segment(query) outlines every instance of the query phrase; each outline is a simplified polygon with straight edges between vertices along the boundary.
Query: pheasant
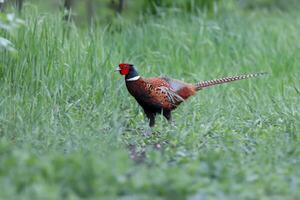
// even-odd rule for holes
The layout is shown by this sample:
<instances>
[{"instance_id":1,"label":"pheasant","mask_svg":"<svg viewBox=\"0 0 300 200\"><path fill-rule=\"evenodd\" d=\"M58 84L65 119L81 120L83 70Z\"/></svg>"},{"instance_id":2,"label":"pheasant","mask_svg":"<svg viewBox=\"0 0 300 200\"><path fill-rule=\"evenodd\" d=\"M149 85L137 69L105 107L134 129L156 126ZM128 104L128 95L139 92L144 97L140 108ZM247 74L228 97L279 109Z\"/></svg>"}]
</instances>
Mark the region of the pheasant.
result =
<instances>
[{"instance_id":1,"label":"pheasant","mask_svg":"<svg viewBox=\"0 0 300 200\"><path fill-rule=\"evenodd\" d=\"M125 80L126 86L130 94L135 98L138 103L143 109L146 116L149 120L149 126L152 127L155 125L155 119L156 115L162 113L165 118L169 121L171 121L171 111L175 109L183 102L198 91L204 88L211 86L254 77L261 76L267 73L257 73L242 75L225 77L223 78L199 82L195 84L186 83L179 80L163 77L144 78L139 75L133 64L122 63L118 65L117 70L121 75L125 76Z\"/></svg>"}]
</instances>

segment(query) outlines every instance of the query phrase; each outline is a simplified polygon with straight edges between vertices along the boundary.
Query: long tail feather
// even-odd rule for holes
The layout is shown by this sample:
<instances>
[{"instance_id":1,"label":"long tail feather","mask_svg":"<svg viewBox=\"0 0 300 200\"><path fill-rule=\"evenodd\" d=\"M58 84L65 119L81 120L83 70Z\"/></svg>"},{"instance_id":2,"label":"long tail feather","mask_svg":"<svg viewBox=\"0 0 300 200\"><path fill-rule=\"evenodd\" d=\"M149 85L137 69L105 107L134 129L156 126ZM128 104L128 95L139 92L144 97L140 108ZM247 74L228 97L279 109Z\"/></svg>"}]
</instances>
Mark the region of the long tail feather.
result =
<instances>
[{"instance_id":1,"label":"long tail feather","mask_svg":"<svg viewBox=\"0 0 300 200\"><path fill-rule=\"evenodd\" d=\"M200 82L195 84L196 88L196 90L200 90L207 87L215 85L220 84L226 83L234 81L246 79L260 76L268 74L267 72L264 72L260 73L255 73L251 74L241 75L226 77L218 79L211 80L205 81Z\"/></svg>"}]
</instances>

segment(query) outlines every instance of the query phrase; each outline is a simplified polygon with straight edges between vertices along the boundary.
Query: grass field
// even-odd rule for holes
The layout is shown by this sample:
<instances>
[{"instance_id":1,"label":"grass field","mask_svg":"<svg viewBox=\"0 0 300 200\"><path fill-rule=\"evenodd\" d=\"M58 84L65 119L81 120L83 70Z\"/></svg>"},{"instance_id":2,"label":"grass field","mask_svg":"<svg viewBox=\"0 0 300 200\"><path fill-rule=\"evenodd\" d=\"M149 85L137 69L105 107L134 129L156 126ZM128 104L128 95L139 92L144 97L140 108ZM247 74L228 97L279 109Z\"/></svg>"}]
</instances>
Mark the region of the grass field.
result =
<instances>
[{"instance_id":1,"label":"grass field","mask_svg":"<svg viewBox=\"0 0 300 200\"><path fill-rule=\"evenodd\" d=\"M257 11L249 13L234 12L213 18L181 13L166 13L158 17L150 17L131 23L120 17L112 26L94 27L89 33L60 21L61 17L53 14L36 15L28 12L24 14L26 25L18 29L18 33L9 37L16 47L17 53L1 52L0 57L0 199L153 199L281 199L291 200L300 198L300 105L300 15L296 13ZM170 125L160 116L151 136L142 134L149 128L141 110L127 91L122 77L113 71L115 66L121 62L135 63L141 75L148 76L166 75L189 82L194 82L231 75L255 72L270 72L265 77L218 86L201 91L174 112L174 125Z\"/></svg>"}]
</instances>

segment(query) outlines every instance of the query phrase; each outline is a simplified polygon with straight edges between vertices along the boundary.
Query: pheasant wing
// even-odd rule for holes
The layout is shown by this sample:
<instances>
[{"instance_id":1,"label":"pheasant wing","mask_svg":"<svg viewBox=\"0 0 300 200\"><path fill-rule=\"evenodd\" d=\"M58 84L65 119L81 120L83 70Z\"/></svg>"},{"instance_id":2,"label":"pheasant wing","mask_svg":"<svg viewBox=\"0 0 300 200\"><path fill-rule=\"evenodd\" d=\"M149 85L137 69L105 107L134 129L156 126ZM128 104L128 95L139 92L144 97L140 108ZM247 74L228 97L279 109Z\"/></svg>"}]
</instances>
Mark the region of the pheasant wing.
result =
<instances>
[{"instance_id":1,"label":"pheasant wing","mask_svg":"<svg viewBox=\"0 0 300 200\"><path fill-rule=\"evenodd\" d=\"M178 105L185 100L173 90L172 89L165 86L161 86L157 88L160 92L161 92L162 96L167 97L168 102L172 104L173 106L177 106Z\"/></svg>"},{"instance_id":2,"label":"pheasant wing","mask_svg":"<svg viewBox=\"0 0 300 200\"><path fill-rule=\"evenodd\" d=\"M185 83L179 80L174 79L166 77L162 77L162 79L169 83L170 87L171 88L176 92L181 90L182 88L187 87L188 84Z\"/></svg>"},{"instance_id":3,"label":"pheasant wing","mask_svg":"<svg viewBox=\"0 0 300 200\"><path fill-rule=\"evenodd\" d=\"M148 79L143 79L145 84L145 91L147 91L147 95L144 95L140 96L140 100L144 102L149 105L154 105L152 106L160 108L165 109L172 109L177 107L180 103L184 101L184 99L172 88L171 88L169 83L165 80L161 78L146 78Z\"/></svg>"}]
</instances>

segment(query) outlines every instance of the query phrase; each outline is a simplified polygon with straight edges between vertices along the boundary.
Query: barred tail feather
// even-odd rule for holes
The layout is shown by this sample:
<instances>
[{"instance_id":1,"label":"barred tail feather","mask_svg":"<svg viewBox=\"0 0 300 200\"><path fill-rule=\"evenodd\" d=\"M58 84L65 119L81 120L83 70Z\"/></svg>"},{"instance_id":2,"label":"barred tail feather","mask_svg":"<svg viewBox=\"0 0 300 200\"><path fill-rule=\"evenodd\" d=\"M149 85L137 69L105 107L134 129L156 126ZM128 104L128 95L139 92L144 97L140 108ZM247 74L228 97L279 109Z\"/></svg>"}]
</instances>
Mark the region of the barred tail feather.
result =
<instances>
[{"instance_id":1,"label":"barred tail feather","mask_svg":"<svg viewBox=\"0 0 300 200\"><path fill-rule=\"evenodd\" d=\"M265 72L261 72L263 73L255 73L251 74L241 75L226 77L218 79L211 80L205 81L200 82L195 84L196 88L196 90L200 90L207 87L219 84L227 83L230 82L240 80L251 78L257 77L260 76L268 74Z\"/></svg>"}]
</instances>

